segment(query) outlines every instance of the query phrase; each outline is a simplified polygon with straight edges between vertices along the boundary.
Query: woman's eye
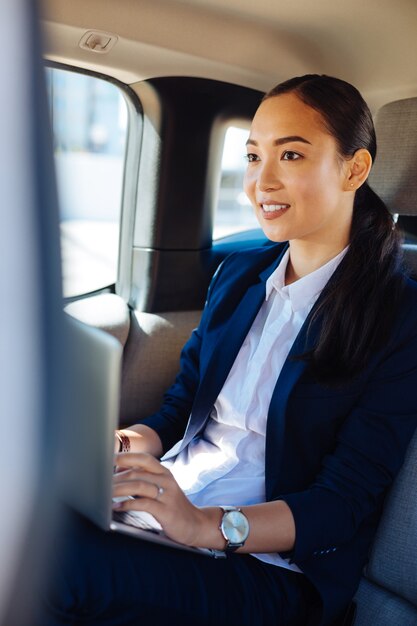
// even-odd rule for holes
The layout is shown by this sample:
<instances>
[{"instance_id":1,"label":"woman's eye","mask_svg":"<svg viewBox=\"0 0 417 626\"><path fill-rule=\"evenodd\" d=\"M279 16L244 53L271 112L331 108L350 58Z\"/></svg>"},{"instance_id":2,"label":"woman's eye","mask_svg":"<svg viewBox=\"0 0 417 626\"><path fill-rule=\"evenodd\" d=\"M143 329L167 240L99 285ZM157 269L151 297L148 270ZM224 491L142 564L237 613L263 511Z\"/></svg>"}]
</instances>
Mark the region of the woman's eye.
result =
<instances>
[{"instance_id":1,"label":"woman's eye","mask_svg":"<svg viewBox=\"0 0 417 626\"><path fill-rule=\"evenodd\" d=\"M252 153L248 153L250 154L245 155L245 159L250 163L259 160L259 158L256 154Z\"/></svg>"},{"instance_id":2,"label":"woman's eye","mask_svg":"<svg viewBox=\"0 0 417 626\"><path fill-rule=\"evenodd\" d=\"M293 151L288 151L288 150L284 152L282 156L282 160L286 160L291 161L297 160L301 158L301 155Z\"/></svg>"}]
</instances>

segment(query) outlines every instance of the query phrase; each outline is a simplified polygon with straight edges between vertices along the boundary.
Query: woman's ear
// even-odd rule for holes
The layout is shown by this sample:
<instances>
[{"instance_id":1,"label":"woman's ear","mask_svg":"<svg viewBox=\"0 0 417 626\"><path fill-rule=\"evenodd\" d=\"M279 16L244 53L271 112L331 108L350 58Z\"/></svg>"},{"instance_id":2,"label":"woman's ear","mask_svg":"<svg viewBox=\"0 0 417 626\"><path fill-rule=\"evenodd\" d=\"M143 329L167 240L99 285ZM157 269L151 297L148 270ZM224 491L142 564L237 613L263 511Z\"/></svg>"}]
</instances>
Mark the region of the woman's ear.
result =
<instances>
[{"instance_id":1,"label":"woman's ear","mask_svg":"<svg viewBox=\"0 0 417 626\"><path fill-rule=\"evenodd\" d=\"M355 152L352 158L347 161L345 188L346 191L355 191L367 180L372 164L372 158L368 150L364 149L360 149Z\"/></svg>"}]
</instances>

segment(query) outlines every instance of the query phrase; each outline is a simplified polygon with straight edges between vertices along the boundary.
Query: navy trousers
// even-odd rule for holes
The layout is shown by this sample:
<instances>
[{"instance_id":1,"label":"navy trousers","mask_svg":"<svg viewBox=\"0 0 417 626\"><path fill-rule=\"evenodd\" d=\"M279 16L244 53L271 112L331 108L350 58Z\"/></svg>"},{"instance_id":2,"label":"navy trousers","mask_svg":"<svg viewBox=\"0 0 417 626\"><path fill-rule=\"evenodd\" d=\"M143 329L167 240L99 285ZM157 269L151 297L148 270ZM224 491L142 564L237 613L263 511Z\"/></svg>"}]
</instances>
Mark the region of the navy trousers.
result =
<instances>
[{"instance_id":1,"label":"navy trousers","mask_svg":"<svg viewBox=\"0 0 417 626\"><path fill-rule=\"evenodd\" d=\"M104 532L79 516L74 516L69 523L61 549L56 551L56 562L46 600L39 615L38 624L44 626L92 624L106 626L156 626L169 624L173 626L235 626L291 626L308 624L316 597L314 590L303 575L264 563L249 555L231 554L225 559L215 559L202 555L157 545L120 534Z\"/></svg>"}]
</instances>

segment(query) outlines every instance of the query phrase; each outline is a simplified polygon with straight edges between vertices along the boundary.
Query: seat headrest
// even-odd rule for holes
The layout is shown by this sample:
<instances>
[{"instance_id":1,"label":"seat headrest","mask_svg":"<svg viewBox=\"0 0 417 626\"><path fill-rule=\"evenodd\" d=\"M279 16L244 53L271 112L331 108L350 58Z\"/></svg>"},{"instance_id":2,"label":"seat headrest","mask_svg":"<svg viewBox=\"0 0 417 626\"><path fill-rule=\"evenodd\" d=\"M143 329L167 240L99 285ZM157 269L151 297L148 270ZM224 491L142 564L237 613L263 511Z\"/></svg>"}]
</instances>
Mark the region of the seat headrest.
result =
<instances>
[{"instance_id":1,"label":"seat headrest","mask_svg":"<svg viewBox=\"0 0 417 626\"><path fill-rule=\"evenodd\" d=\"M410 98L402 100L395 101L383 106L378 112L375 119L375 124L377 140L377 156L369 178L369 184L385 203L392 213L397 213L401 215L417 215L417 98Z\"/></svg>"}]
</instances>

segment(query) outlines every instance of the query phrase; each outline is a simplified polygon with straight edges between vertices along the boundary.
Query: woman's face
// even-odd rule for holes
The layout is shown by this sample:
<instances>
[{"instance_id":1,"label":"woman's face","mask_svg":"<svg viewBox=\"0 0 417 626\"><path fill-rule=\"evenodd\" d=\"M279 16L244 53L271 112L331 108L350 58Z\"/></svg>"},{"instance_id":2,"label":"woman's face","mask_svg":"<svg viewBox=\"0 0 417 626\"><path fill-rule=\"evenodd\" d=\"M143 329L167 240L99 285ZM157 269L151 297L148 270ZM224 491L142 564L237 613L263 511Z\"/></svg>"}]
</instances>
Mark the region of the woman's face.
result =
<instances>
[{"instance_id":1,"label":"woman's face","mask_svg":"<svg viewBox=\"0 0 417 626\"><path fill-rule=\"evenodd\" d=\"M261 104L253 120L247 146L248 164L244 182L245 191L253 206L261 226L268 238L273 241L300 240L342 248L348 243L353 207L353 192L349 190L347 163L338 156L335 138L326 131L320 114L302 102L295 94L290 93L269 98Z\"/></svg>"}]
</instances>

